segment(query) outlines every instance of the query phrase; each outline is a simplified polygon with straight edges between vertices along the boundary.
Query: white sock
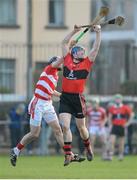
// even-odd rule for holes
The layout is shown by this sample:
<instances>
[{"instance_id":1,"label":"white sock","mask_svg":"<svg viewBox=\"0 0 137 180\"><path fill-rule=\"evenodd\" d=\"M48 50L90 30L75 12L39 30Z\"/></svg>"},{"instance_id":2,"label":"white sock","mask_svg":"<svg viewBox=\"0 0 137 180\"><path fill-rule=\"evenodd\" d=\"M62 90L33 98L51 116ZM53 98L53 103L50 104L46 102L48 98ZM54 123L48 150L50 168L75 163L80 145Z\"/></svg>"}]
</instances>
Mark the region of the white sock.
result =
<instances>
[{"instance_id":1,"label":"white sock","mask_svg":"<svg viewBox=\"0 0 137 180\"><path fill-rule=\"evenodd\" d=\"M18 156L19 156L20 151L16 146L14 149L14 153Z\"/></svg>"}]
</instances>

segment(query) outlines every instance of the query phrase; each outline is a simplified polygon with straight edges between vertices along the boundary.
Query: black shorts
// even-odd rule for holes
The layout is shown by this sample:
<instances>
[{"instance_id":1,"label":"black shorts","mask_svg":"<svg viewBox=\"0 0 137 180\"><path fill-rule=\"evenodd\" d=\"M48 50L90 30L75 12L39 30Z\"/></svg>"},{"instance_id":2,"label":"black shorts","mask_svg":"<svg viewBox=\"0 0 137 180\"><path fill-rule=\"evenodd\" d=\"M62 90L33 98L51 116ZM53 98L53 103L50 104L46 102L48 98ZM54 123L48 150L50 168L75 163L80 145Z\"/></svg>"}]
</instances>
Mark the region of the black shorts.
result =
<instances>
[{"instance_id":1,"label":"black shorts","mask_svg":"<svg viewBox=\"0 0 137 180\"><path fill-rule=\"evenodd\" d=\"M111 133L113 135L115 135L119 137L124 137L125 135L125 128L121 126L117 126L115 124L112 128Z\"/></svg>"},{"instance_id":2,"label":"black shorts","mask_svg":"<svg viewBox=\"0 0 137 180\"><path fill-rule=\"evenodd\" d=\"M62 94L60 98L60 102L59 113L69 113L73 115L74 117L79 118L84 118L85 116L86 110L86 106L85 99L83 95L79 94L68 93L62 92Z\"/></svg>"}]
</instances>

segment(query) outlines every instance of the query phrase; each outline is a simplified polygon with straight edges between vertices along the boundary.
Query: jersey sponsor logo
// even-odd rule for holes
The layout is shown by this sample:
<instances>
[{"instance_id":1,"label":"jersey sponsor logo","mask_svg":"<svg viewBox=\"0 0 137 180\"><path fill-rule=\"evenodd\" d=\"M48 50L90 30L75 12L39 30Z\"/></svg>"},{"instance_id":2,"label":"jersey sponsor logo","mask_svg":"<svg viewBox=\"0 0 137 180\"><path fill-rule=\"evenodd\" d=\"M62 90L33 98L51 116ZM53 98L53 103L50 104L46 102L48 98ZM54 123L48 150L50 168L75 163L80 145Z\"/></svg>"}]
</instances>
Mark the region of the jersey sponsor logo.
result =
<instances>
[{"instance_id":1,"label":"jersey sponsor logo","mask_svg":"<svg viewBox=\"0 0 137 180\"><path fill-rule=\"evenodd\" d=\"M71 73L69 73L67 78L70 79L76 79L76 77L74 77L74 73L72 69L70 72Z\"/></svg>"}]
</instances>

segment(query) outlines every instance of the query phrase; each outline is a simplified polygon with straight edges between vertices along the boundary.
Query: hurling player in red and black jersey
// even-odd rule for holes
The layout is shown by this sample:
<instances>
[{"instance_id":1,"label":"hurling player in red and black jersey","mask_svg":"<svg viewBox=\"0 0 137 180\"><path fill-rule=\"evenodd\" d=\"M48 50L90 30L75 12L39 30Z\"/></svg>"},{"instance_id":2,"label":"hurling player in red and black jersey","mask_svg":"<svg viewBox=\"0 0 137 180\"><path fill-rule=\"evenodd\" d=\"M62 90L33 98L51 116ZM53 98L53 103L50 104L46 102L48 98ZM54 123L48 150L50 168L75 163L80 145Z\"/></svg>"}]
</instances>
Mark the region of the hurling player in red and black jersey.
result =
<instances>
[{"instance_id":1,"label":"hurling player in red and black jersey","mask_svg":"<svg viewBox=\"0 0 137 180\"><path fill-rule=\"evenodd\" d=\"M122 96L120 94L116 94L114 97L114 105L111 106L108 111L108 117L111 131L110 140L110 145L111 145L110 149L110 153L108 159L108 160L112 160L115 148L116 140L116 138L119 138L119 155L118 159L121 160L123 160L124 149L125 137L125 128L129 125L131 120L132 120L132 116L133 114L131 108L129 106L122 103Z\"/></svg>"},{"instance_id":2,"label":"hurling player in red and black jersey","mask_svg":"<svg viewBox=\"0 0 137 180\"><path fill-rule=\"evenodd\" d=\"M90 71L94 63L94 62L99 50L101 39L101 26L99 25L94 25L93 28L96 34L96 38L92 48L86 56L86 53L85 48L79 45L75 45L76 43L75 41L71 41L72 36L74 35L81 30L81 28L75 25L73 31L67 35L63 41L62 42L62 51L64 59L63 75L62 84L62 94L60 98L60 103L59 112L60 122L62 126L64 136L64 140L65 146L64 145L65 154L65 158L64 165L68 165L70 163L71 157L71 153L72 134L70 128L71 115L73 115L76 119L76 124L80 133L80 135L83 140L85 147L86 152L87 160L90 161L93 159L93 154L89 138L89 133L85 124L85 100L83 94L84 89L87 78ZM73 42L74 46L72 46ZM72 47L70 48L71 45Z\"/></svg>"}]
</instances>

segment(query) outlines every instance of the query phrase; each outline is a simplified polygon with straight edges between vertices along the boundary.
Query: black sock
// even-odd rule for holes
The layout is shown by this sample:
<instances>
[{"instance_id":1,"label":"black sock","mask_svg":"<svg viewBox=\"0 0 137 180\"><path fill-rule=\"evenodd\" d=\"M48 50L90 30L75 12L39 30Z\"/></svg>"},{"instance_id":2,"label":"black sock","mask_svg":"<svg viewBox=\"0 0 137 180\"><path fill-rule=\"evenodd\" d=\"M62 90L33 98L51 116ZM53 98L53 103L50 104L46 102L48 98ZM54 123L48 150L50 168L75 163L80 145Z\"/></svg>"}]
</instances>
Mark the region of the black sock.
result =
<instances>
[{"instance_id":1,"label":"black sock","mask_svg":"<svg viewBox=\"0 0 137 180\"><path fill-rule=\"evenodd\" d=\"M71 149L72 149L71 143L73 142L64 142L64 146L63 147L65 156L66 155L71 155L72 153Z\"/></svg>"},{"instance_id":2,"label":"black sock","mask_svg":"<svg viewBox=\"0 0 137 180\"><path fill-rule=\"evenodd\" d=\"M90 144L90 139L89 138L85 140L83 140L83 141L85 148L88 148Z\"/></svg>"}]
</instances>

